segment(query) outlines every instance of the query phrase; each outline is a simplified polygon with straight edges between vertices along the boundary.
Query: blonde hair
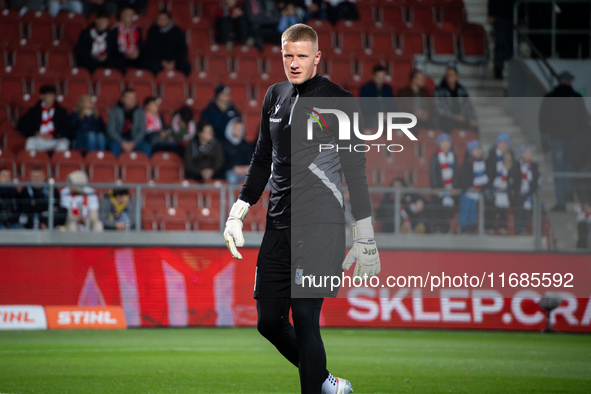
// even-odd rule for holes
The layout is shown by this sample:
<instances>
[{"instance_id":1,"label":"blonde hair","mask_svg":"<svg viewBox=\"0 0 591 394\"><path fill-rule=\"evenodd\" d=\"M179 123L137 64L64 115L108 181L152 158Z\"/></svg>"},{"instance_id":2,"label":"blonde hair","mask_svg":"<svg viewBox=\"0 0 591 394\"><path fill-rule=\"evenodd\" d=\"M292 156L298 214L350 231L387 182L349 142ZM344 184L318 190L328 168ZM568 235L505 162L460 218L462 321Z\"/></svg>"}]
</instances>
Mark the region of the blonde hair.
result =
<instances>
[{"instance_id":1,"label":"blonde hair","mask_svg":"<svg viewBox=\"0 0 591 394\"><path fill-rule=\"evenodd\" d=\"M282 44L287 41L294 42L304 41L308 41L312 43L318 49L318 38L317 34L313 28L307 25L300 23L288 27L282 34L281 39Z\"/></svg>"},{"instance_id":2,"label":"blonde hair","mask_svg":"<svg viewBox=\"0 0 591 394\"><path fill-rule=\"evenodd\" d=\"M96 119L99 115L98 109L92 100L92 96L88 94L82 94L78 100L77 105L77 110L80 115L82 115L84 111L83 107L82 109L82 104L85 99L89 99L92 104L93 114Z\"/></svg>"}]
</instances>

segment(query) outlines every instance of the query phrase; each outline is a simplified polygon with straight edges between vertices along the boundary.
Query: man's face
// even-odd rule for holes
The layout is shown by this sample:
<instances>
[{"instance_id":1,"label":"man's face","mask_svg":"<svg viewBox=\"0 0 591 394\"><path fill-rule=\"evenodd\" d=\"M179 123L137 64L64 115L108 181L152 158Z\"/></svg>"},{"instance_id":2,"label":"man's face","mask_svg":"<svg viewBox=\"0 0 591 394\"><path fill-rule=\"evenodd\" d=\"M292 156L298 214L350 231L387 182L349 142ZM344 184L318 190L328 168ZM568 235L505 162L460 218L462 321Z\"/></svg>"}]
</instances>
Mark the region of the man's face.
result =
<instances>
[{"instance_id":1,"label":"man's face","mask_svg":"<svg viewBox=\"0 0 591 394\"><path fill-rule=\"evenodd\" d=\"M42 171L35 170L30 172L30 182L35 183L41 183L45 182L45 173Z\"/></svg>"},{"instance_id":2,"label":"man's face","mask_svg":"<svg viewBox=\"0 0 591 394\"><path fill-rule=\"evenodd\" d=\"M130 110L136 107L137 103L137 97L135 93L133 92L127 92L122 96L121 101L122 104L126 110Z\"/></svg>"},{"instance_id":3,"label":"man's face","mask_svg":"<svg viewBox=\"0 0 591 394\"><path fill-rule=\"evenodd\" d=\"M282 53L284 66L284 70L289 81L293 84L300 84L311 78L316 74L317 66L320 60L321 52L317 50L317 46L309 41L299 41L295 42L289 41L285 41L283 44Z\"/></svg>"},{"instance_id":4,"label":"man's face","mask_svg":"<svg viewBox=\"0 0 591 394\"><path fill-rule=\"evenodd\" d=\"M226 88L220 92L217 97L219 101L223 102L224 103L230 103L231 101L231 93L229 88Z\"/></svg>"},{"instance_id":5,"label":"man's face","mask_svg":"<svg viewBox=\"0 0 591 394\"><path fill-rule=\"evenodd\" d=\"M42 95L41 98L47 107L51 107L55 102L56 98L56 95L53 93L46 93Z\"/></svg>"},{"instance_id":6,"label":"man's face","mask_svg":"<svg viewBox=\"0 0 591 394\"><path fill-rule=\"evenodd\" d=\"M131 9L126 9L121 12L120 16L120 20L124 25L128 27L132 25L135 12Z\"/></svg>"},{"instance_id":7,"label":"man's face","mask_svg":"<svg viewBox=\"0 0 591 394\"><path fill-rule=\"evenodd\" d=\"M109 26L109 18L100 17L102 18L97 18L95 21L95 25L98 31L106 31Z\"/></svg>"},{"instance_id":8,"label":"man's face","mask_svg":"<svg viewBox=\"0 0 591 394\"><path fill-rule=\"evenodd\" d=\"M532 153L530 149L524 149L522 152L522 159L525 161L531 161L532 159Z\"/></svg>"},{"instance_id":9,"label":"man's face","mask_svg":"<svg viewBox=\"0 0 591 394\"><path fill-rule=\"evenodd\" d=\"M445 152L449 152L449 151L451 148L451 141L450 141L446 139L440 143L440 148Z\"/></svg>"},{"instance_id":10,"label":"man's face","mask_svg":"<svg viewBox=\"0 0 591 394\"><path fill-rule=\"evenodd\" d=\"M156 21L156 23L160 28L164 28L168 26L170 22L170 19L167 14L161 13L163 14L158 14Z\"/></svg>"},{"instance_id":11,"label":"man's face","mask_svg":"<svg viewBox=\"0 0 591 394\"><path fill-rule=\"evenodd\" d=\"M238 138L241 136L242 132L242 126L243 126L241 122L235 122L234 125L233 123L232 134L234 138Z\"/></svg>"},{"instance_id":12,"label":"man's face","mask_svg":"<svg viewBox=\"0 0 591 394\"><path fill-rule=\"evenodd\" d=\"M373 80L375 84L379 85L383 85L385 82L386 76L386 72L384 71L378 71L374 73L373 74Z\"/></svg>"},{"instance_id":13,"label":"man's face","mask_svg":"<svg viewBox=\"0 0 591 394\"><path fill-rule=\"evenodd\" d=\"M1 170L0 171L0 183L4 184L6 183L10 183L11 181L11 171L8 169L3 169Z\"/></svg>"}]
</instances>

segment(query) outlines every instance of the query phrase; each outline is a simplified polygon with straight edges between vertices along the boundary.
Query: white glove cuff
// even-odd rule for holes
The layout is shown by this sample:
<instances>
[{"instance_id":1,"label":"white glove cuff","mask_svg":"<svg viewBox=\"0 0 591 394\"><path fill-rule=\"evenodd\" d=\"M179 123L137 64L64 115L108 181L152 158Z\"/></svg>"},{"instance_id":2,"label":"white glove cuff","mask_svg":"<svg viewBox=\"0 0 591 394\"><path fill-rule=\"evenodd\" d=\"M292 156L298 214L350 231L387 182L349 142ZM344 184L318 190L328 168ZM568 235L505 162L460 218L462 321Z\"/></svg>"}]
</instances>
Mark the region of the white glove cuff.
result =
<instances>
[{"instance_id":1,"label":"white glove cuff","mask_svg":"<svg viewBox=\"0 0 591 394\"><path fill-rule=\"evenodd\" d=\"M229 218L236 218L242 221L243 221L247 214L249 210L250 205L246 202L242 200L238 199L233 205L231 209L229 214Z\"/></svg>"},{"instance_id":2,"label":"white glove cuff","mask_svg":"<svg viewBox=\"0 0 591 394\"><path fill-rule=\"evenodd\" d=\"M374 239L374 231L373 226L371 222L371 217L369 217L364 219L356 221L352 228L353 232L353 240L356 241L362 239Z\"/></svg>"}]
</instances>

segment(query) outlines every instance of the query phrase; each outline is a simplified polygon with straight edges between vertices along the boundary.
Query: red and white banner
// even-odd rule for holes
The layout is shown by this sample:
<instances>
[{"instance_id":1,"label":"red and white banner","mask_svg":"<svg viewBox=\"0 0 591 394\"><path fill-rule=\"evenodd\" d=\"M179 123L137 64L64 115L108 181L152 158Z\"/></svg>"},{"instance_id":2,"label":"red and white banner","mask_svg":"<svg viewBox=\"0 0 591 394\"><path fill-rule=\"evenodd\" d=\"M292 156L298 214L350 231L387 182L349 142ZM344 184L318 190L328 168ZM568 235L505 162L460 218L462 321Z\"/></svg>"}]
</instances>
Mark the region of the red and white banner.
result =
<instances>
[{"instance_id":1,"label":"red and white banner","mask_svg":"<svg viewBox=\"0 0 591 394\"><path fill-rule=\"evenodd\" d=\"M0 330L15 330L38 329L47 329L47 324L45 312L43 307L39 305L0 305Z\"/></svg>"},{"instance_id":2,"label":"red and white banner","mask_svg":"<svg viewBox=\"0 0 591 394\"><path fill-rule=\"evenodd\" d=\"M244 260L233 260L226 248L171 248L149 247L125 248L103 247L1 247L0 252L0 304L19 305L76 305L80 307L120 306L128 326L252 326L256 324L256 307L252 297L257 251L254 247L241 249ZM503 290L480 288L471 289L449 288L426 289L385 286L377 288L344 288L347 298L326 299L321 318L323 326L340 327L384 327L526 330L542 330L545 326L545 316L539 307L540 298L546 294L547 288L512 288ZM591 263L591 256L553 254L456 252L380 251L381 261L415 262L427 259L436 261L441 271L458 273L469 270L471 262L484 258L499 262L520 261L535 269L540 261L549 266L561 267L566 259L582 266ZM563 302L551 315L555 330L577 332L591 332L591 305L588 295L583 297L573 292L559 291Z\"/></svg>"}]
</instances>

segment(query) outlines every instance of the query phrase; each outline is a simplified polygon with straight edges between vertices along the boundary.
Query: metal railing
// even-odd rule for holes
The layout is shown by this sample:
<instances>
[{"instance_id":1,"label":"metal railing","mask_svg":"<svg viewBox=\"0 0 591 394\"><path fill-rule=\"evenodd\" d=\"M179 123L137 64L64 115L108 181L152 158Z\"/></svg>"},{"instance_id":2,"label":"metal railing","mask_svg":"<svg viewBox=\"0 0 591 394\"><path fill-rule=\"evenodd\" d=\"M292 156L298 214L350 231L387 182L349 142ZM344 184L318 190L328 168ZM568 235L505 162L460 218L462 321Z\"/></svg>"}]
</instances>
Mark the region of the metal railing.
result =
<instances>
[{"instance_id":1,"label":"metal railing","mask_svg":"<svg viewBox=\"0 0 591 394\"><path fill-rule=\"evenodd\" d=\"M515 42L519 42L517 40L518 33L524 36L529 35L550 34L551 38L551 49L552 57L556 57L556 35L571 35L575 34L580 35L590 35L590 52L591 50L591 29L557 29L557 5L560 4L572 3L588 4L590 0L516 0L514 7L514 20ZM520 27L519 24L519 9L522 4L530 4L532 3L551 4L552 8L551 12L552 20L551 29L536 29ZM528 44L530 47L535 48L528 37ZM591 24L591 13L590 11L589 19ZM518 50L518 46L514 46L516 52ZM541 56L542 60L545 57Z\"/></svg>"}]
</instances>

